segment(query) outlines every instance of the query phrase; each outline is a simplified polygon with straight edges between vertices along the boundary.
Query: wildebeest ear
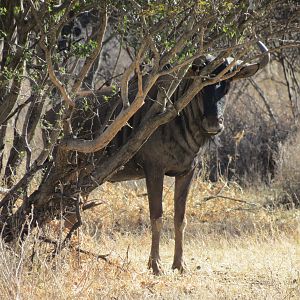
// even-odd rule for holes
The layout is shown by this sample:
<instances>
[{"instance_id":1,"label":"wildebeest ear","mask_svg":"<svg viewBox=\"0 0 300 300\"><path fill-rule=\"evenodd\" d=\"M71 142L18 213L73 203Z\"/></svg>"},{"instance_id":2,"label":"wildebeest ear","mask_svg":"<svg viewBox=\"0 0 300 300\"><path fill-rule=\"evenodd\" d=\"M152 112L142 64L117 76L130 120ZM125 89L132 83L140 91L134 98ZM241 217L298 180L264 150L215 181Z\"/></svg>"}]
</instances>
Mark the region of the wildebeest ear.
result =
<instances>
[{"instance_id":1,"label":"wildebeest ear","mask_svg":"<svg viewBox=\"0 0 300 300\"><path fill-rule=\"evenodd\" d=\"M232 77L232 80L234 80L242 78L246 78L254 75L258 70L263 68L269 63L270 59L270 54L267 47L260 41L257 41L257 44L260 50L263 54L263 55L258 63L250 64L246 65L243 67L242 67L240 71Z\"/></svg>"},{"instance_id":2,"label":"wildebeest ear","mask_svg":"<svg viewBox=\"0 0 300 300\"><path fill-rule=\"evenodd\" d=\"M257 72L260 68L259 64L250 64L252 65L247 65L241 68L241 70L236 74L232 77L232 80L235 80L250 77L257 73Z\"/></svg>"}]
</instances>

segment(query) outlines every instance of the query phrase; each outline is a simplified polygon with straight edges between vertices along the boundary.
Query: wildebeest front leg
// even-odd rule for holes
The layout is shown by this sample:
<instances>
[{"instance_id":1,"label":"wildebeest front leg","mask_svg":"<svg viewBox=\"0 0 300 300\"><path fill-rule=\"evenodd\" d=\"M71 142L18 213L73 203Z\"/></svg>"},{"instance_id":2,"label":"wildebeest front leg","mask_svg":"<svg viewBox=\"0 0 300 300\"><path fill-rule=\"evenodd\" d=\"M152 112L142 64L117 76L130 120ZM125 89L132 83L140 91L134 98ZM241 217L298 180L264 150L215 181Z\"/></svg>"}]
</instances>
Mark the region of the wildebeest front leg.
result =
<instances>
[{"instance_id":1,"label":"wildebeest front leg","mask_svg":"<svg viewBox=\"0 0 300 300\"><path fill-rule=\"evenodd\" d=\"M160 234L162 227L162 216L163 212L162 207L162 200L163 184L164 172L158 168L154 166L150 166L145 168L146 178L146 182L148 194L149 205L151 225L152 235L152 239L151 250L148 265L149 268L152 268L154 274L158 275L163 272L160 264L159 245L160 238Z\"/></svg>"},{"instance_id":2,"label":"wildebeest front leg","mask_svg":"<svg viewBox=\"0 0 300 300\"><path fill-rule=\"evenodd\" d=\"M175 238L175 247L174 258L173 262L172 269L177 269L182 273L185 269L185 264L183 258L184 231L187 223L185 215L186 206L186 202L191 183L193 178L194 169L187 174L183 176L177 176L175 179L175 184L174 207L174 216Z\"/></svg>"}]
</instances>

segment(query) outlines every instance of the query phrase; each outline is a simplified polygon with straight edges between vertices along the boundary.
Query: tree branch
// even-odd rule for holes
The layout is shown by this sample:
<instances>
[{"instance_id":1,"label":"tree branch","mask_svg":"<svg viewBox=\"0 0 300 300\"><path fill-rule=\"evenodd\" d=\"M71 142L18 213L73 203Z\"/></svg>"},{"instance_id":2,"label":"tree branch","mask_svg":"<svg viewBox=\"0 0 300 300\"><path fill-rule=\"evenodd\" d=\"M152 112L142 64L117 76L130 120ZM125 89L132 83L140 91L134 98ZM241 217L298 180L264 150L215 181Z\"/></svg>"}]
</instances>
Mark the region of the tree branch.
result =
<instances>
[{"instance_id":1,"label":"tree branch","mask_svg":"<svg viewBox=\"0 0 300 300\"><path fill-rule=\"evenodd\" d=\"M261 98L264 104L267 109L269 116L272 120L277 128L278 128L278 123L277 118L276 118L274 113L263 91L262 90L253 78L248 78L248 79L251 84L256 90Z\"/></svg>"},{"instance_id":2,"label":"tree branch","mask_svg":"<svg viewBox=\"0 0 300 300\"><path fill-rule=\"evenodd\" d=\"M121 83L121 96L123 103L123 109L127 109L130 105L129 101L128 88L128 83L132 74L137 68L140 64L146 50L149 45L149 41L150 40L146 39L145 40L141 45L137 55L133 62L131 63L122 76Z\"/></svg>"},{"instance_id":3,"label":"tree branch","mask_svg":"<svg viewBox=\"0 0 300 300\"><path fill-rule=\"evenodd\" d=\"M69 106L74 107L75 105L63 83L59 80L55 74L55 72L52 61L52 56L51 49L55 46L50 42L50 50L46 45L46 35L44 31L42 23L39 17L36 9L32 0L30 0L30 3L34 17L39 27L41 35L41 38L39 42L40 47L42 48L45 53L45 59L47 64L47 68L49 76L53 84L58 88L62 95L64 100Z\"/></svg>"},{"instance_id":4,"label":"tree branch","mask_svg":"<svg viewBox=\"0 0 300 300\"><path fill-rule=\"evenodd\" d=\"M156 74L148 77L144 90L139 89L141 90L136 96L134 100L129 107L122 110L111 125L100 135L93 140L89 140L75 139L67 138L62 140L60 145L61 149L65 150L74 151L78 151L84 153L92 153L98 151L108 145L109 143L115 136L119 131L137 111L144 103L146 96L151 88L155 83L159 75Z\"/></svg>"}]
</instances>

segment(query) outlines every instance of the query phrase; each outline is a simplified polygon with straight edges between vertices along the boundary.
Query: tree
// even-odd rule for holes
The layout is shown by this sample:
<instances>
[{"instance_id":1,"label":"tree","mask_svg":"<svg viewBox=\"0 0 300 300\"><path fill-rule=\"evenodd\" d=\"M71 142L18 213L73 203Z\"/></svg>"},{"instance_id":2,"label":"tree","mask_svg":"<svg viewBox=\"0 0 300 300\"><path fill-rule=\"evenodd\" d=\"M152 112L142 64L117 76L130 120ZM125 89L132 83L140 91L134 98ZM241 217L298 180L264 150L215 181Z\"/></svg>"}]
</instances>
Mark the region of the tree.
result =
<instances>
[{"instance_id":1,"label":"tree","mask_svg":"<svg viewBox=\"0 0 300 300\"><path fill-rule=\"evenodd\" d=\"M261 38L277 40L277 44L271 51L284 47L299 47L299 42L281 40L283 33L297 33L296 2L279 0L260 1L254 5L254 1L178 1L174 0L156 1L100 1L93 0L39 1L5 0L0 7L1 23L0 126L0 151L4 150L7 125L10 119L15 119L14 142L6 167L4 178L11 188L0 202L3 237L7 240L26 233L28 229L27 218L31 216L33 226L44 223L49 211L56 212L63 206L79 207L80 197L87 195L95 188L104 182L133 156L156 128L175 117L203 87L232 76L241 69L243 65L259 57L252 46ZM74 136L77 130L74 123L79 107L92 105L86 96L94 93L104 94L108 102L117 97L123 102L122 110L109 112L106 122L98 132L92 132L89 140ZM96 92L98 76L94 76L103 61L104 45L113 38L117 38L122 52L126 50L132 59L125 71L117 78L112 70L111 75ZM149 108L138 127L133 129L129 138L118 148L106 155L105 149L134 114L143 106L148 93L155 84L159 86L157 101ZM195 59L203 59L209 53L217 57L195 77L189 91L172 104L168 101ZM48 133L42 151L34 150L32 142L40 123ZM76 22L81 18L93 21L91 27L86 27L84 39L76 39ZM225 71L214 77L209 74L229 55L235 58ZM51 124L43 122L43 111L49 107L57 111ZM16 183L11 180L21 160L25 162L25 170ZM137 92L133 97L128 86L133 75L137 84ZM33 192L28 189L30 182L38 175L42 178ZM245 62L236 68L235 72L227 73L240 58ZM20 93L27 83L29 92L20 102ZM21 130L16 129L21 114L25 115ZM20 196L24 201L14 212L13 207ZM78 162L83 154L94 157L93 163L88 159ZM4 169L3 156L0 152L0 167ZM286 14L273 14L283 7ZM116 115L113 121L108 117ZM160 81L161 77L169 80ZM38 154L33 160L33 153Z\"/></svg>"}]
</instances>

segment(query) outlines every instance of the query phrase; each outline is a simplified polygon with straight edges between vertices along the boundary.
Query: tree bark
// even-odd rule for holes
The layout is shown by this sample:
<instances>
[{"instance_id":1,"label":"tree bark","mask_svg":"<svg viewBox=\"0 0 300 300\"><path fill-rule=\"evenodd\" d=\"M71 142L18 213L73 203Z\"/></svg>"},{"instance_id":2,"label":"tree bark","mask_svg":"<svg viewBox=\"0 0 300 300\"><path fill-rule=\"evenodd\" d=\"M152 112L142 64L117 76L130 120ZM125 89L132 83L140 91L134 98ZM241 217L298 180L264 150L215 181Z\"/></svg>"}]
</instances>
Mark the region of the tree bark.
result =
<instances>
[{"instance_id":1,"label":"tree bark","mask_svg":"<svg viewBox=\"0 0 300 300\"><path fill-rule=\"evenodd\" d=\"M5 171L5 176L7 183L8 188L11 188L13 184L13 177L16 173L17 168L22 162L23 158L21 154L25 151L25 147L24 138L18 133L16 128L14 128L14 136L13 145L10 152ZM43 107L45 102L45 98L38 99L39 95L35 95L31 96L32 98L30 105L30 107L27 112L27 117L25 119L29 118L28 126L27 131L27 139L30 144L32 140L41 116ZM24 124L23 127L28 125ZM24 131L24 127L22 131Z\"/></svg>"},{"instance_id":2,"label":"tree bark","mask_svg":"<svg viewBox=\"0 0 300 300\"><path fill-rule=\"evenodd\" d=\"M1 126L0 127L0 175L1 173L1 172L4 166L3 163L4 165L3 159L4 159L3 155L4 157L5 138L6 134L7 124L5 123Z\"/></svg>"}]
</instances>

